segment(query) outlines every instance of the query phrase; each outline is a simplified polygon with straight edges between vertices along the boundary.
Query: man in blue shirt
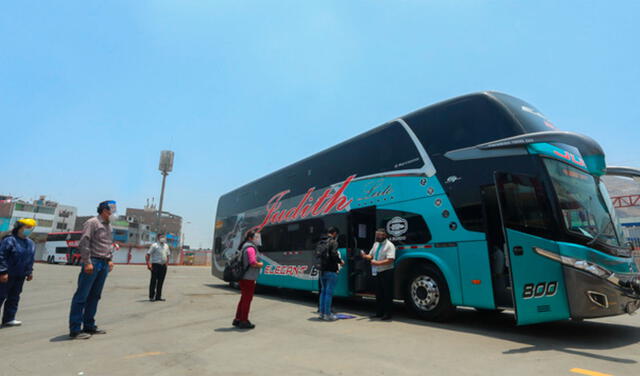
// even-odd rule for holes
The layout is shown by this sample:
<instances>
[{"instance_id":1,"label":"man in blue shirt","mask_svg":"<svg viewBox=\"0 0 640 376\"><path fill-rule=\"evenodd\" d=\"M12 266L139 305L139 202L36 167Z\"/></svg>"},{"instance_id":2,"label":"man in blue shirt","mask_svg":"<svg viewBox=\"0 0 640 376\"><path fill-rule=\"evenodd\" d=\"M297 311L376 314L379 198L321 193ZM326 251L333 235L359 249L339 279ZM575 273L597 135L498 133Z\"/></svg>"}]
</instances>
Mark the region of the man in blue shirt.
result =
<instances>
[{"instance_id":1,"label":"man in blue shirt","mask_svg":"<svg viewBox=\"0 0 640 376\"><path fill-rule=\"evenodd\" d=\"M21 219L16 222L11 234L5 237L0 243L0 308L4 303L4 310L2 318L2 326L18 326L23 323L15 319L18 308L19 301L25 279L30 282L33 278L33 268L35 253L35 243L27 237L32 233L33 229L37 226L37 222L33 219Z\"/></svg>"}]
</instances>

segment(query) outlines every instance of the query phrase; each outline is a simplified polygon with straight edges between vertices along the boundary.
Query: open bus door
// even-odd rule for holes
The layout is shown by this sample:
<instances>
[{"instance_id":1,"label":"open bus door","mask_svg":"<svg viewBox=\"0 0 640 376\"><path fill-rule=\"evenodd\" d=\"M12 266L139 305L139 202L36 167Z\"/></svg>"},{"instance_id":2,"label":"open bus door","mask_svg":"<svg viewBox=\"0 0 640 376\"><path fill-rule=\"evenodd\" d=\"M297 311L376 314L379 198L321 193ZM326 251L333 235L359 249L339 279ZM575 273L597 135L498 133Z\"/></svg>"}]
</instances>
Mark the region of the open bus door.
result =
<instances>
[{"instance_id":1,"label":"open bus door","mask_svg":"<svg viewBox=\"0 0 640 376\"><path fill-rule=\"evenodd\" d=\"M500 173L496 173L495 178L499 207L506 244L505 256L511 280L511 287L517 324L522 325L567 319L570 315L566 293L562 264L537 254L536 249L559 253L557 243L542 237L550 231L551 211L541 180L534 176Z\"/></svg>"},{"instance_id":2,"label":"open bus door","mask_svg":"<svg viewBox=\"0 0 640 376\"><path fill-rule=\"evenodd\" d=\"M373 291L373 278L371 274L371 269L369 261L362 259L360 251L369 252L375 240L376 218L376 211L375 207L368 207L366 208L351 210L349 218L348 251L348 260L349 264L351 290L355 293L367 293Z\"/></svg>"}]
</instances>

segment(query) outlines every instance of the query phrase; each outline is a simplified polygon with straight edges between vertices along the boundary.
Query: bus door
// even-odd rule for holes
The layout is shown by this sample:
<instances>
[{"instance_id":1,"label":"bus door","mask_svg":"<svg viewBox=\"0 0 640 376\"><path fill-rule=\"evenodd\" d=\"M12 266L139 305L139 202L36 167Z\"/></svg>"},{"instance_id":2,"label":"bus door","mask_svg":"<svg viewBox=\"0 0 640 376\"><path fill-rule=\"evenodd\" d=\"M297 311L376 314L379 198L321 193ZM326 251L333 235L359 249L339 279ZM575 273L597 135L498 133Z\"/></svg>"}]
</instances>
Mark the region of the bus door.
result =
<instances>
[{"instance_id":1,"label":"bus door","mask_svg":"<svg viewBox=\"0 0 640 376\"><path fill-rule=\"evenodd\" d=\"M375 207L367 207L367 208L352 210L350 213L349 222L348 249L347 249L350 274L351 290L356 293L365 293L373 291L373 278L371 274L371 269L369 261L363 259L360 254L360 251L369 252L375 240L376 218L376 211Z\"/></svg>"},{"instance_id":2,"label":"bus door","mask_svg":"<svg viewBox=\"0 0 640 376\"><path fill-rule=\"evenodd\" d=\"M537 253L537 251L544 250L558 254L558 245L553 241L545 239L545 234L551 232L552 216L550 206L541 180L534 176L500 173L496 173L495 178L499 207L506 244L506 262L511 280L510 286L514 304L517 324L521 325L560 320L570 318L563 273L561 264Z\"/></svg>"},{"instance_id":3,"label":"bus door","mask_svg":"<svg viewBox=\"0 0 640 376\"><path fill-rule=\"evenodd\" d=\"M483 207L485 222L487 243L491 272L495 306L499 308L513 308L513 301L509 269L507 264L506 245L498 201L498 197L495 184L481 187L483 202Z\"/></svg>"}]
</instances>

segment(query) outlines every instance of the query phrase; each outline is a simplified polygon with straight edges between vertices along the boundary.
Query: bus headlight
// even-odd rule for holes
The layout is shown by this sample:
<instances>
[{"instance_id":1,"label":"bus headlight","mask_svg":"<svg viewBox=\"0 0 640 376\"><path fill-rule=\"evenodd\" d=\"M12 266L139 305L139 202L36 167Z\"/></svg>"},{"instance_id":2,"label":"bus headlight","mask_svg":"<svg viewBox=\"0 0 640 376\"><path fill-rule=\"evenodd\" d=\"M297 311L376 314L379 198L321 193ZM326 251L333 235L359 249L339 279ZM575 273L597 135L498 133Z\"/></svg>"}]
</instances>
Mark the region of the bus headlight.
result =
<instances>
[{"instance_id":1,"label":"bus headlight","mask_svg":"<svg viewBox=\"0 0 640 376\"><path fill-rule=\"evenodd\" d=\"M543 248L534 247L535 252L540 255L574 268L588 272L594 275L604 279L609 279L613 277L613 273L606 269L596 264L591 263L585 260L581 260L570 257L560 255L554 252L542 249Z\"/></svg>"}]
</instances>

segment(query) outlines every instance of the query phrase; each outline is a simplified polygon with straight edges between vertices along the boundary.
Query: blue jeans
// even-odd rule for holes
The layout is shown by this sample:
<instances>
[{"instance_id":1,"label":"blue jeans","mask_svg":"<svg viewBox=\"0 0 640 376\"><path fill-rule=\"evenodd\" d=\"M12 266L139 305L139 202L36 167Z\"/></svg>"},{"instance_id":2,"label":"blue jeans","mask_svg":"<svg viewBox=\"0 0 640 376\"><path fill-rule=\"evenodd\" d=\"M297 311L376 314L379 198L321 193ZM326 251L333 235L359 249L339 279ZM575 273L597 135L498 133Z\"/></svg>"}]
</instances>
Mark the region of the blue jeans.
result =
<instances>
[{"instance_id":1,"label":"blue jeans","mask_svg":"<svg viewBox=\"0 0 640 376\"><path fill-rule=\"evenodd\" d=\"M24 276L13 276L9 275L9 279L7 283L0 283L0 306L1 308L4 302L4 311L2 319L2 324L9 322L14 320L18 309L18 305L24 282L26 277Z\"/></svg>"},{"instance_id":2,"label":"blue jeans","mask_svg":"<svg viewBox=\"0 0 640 376\"><path fill-rule=\"evenodd\" d=\"M320 306L320 314L331 315L331 310L333 291L337 282L337 273L333 272L323 272L321 278Z\"/></svg>"},{"instance_id":3,"label":"blue jeans","mask_svg":"<svg viewBox=\"0 0 640 376\"><path fill-rule=\"evenodd\" d=\"M84 272L84 265L81 265L81 271L78 278L78 286L71 303L69 322L70 332L75 333L80 332L82 328L87 331L96 329L95 320L95 315L97 311L98 302L101 297L102 290L109 272L108 262L101 259L92 258L92 263L94 267L92 275Z\"/></svg>"}]
</instances>

